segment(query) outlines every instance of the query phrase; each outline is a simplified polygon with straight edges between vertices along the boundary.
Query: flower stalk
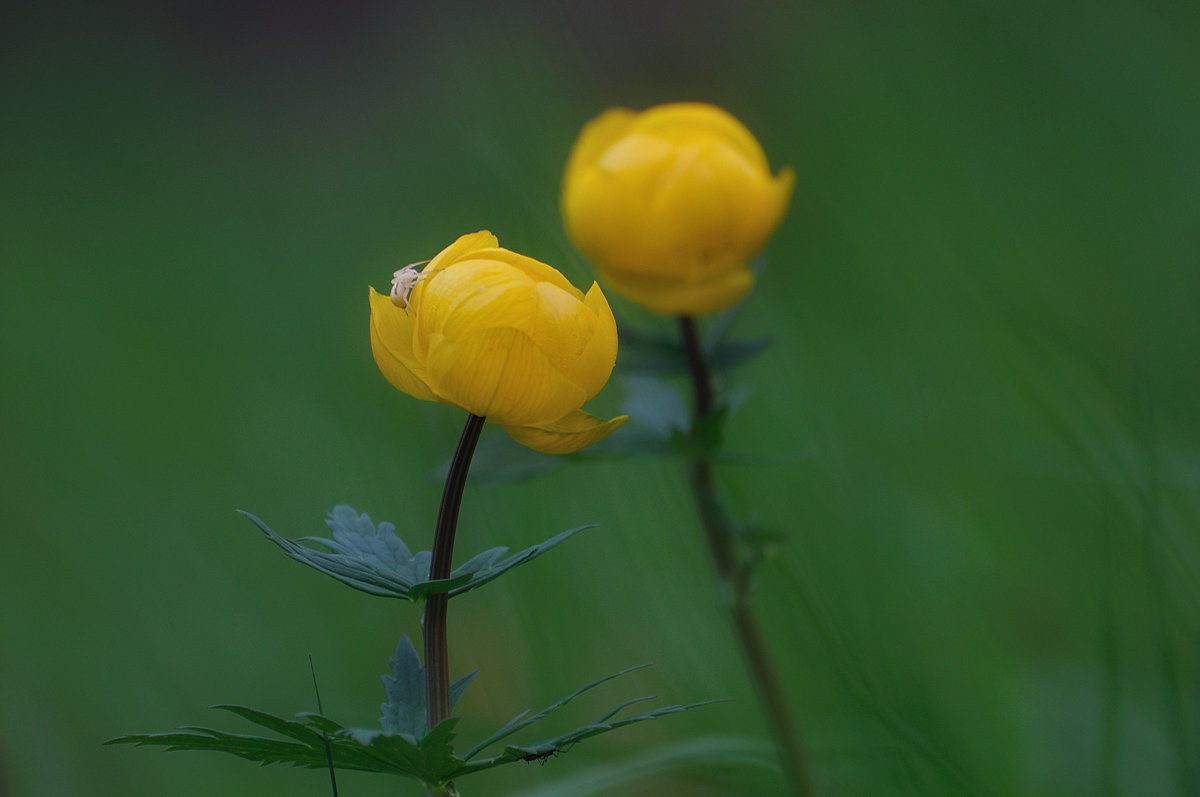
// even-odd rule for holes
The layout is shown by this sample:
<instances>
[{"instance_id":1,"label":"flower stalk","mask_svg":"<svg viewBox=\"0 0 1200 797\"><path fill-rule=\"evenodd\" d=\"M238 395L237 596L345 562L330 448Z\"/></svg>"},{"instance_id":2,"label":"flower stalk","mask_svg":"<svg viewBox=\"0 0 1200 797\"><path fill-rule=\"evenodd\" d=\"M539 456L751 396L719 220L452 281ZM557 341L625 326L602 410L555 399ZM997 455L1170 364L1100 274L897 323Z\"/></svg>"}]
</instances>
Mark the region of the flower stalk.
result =
<instances>
[{"instance_id":1,"label":"flower stalk","mask_svg":"<svg viewBox=\"0 0 1200 797\"><path fill-rule=\"evenodd\" d=\"M431 558L429 579L433 580L449 578L452 568L453 550L460 506L472 458L482 430L485 419L481 416L469 414L456 448L445 484L437 519ZM422 624L425 658L427 730L431 730L450 715L450 686L447 635L447 623L448 593L442 592L427 597Z\"/></svg>"},{"instance_id":2,"label":"flower stalk","mask_svg":"<svg viewBox=\"0 0 1200 797\"><path fill-rule=\"evenodd\" d=\"M689 466L689 480L697 509L735 632L777 748L786 781L792 794L798 797L812 797L816 794L809 771L798 727L789 709L787 698L760 625L751 603L751 572L753 564L739 556L735 543L736 527L717 494L709 449L701 443L695 447ZM693 413L691 432L694 440L702 424L716 411L712 375L706 360L694 317L680 315L680 328L693 389Z\"/></svg>"}]
</instances>

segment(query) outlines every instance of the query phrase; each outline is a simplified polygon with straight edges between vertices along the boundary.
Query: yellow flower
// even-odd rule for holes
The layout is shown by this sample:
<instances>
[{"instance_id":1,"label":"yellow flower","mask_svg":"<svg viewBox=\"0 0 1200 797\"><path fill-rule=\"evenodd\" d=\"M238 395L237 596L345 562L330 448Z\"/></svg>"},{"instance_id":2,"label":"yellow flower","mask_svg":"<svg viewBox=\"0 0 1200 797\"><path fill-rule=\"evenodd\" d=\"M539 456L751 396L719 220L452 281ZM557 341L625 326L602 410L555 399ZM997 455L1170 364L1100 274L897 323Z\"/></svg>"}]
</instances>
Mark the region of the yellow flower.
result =
<instances>
[{"instance_id":1,"label":"yellow flower","mask_svg":"<svg viewBox=\"0 0 1200 797\"><path fill-rule=\"evenodd\" d=\"M582 404L597 394L611 375L617 352L616 326L610 307L597 284L584 295L553 267L503 248L489 231L464 235L432 259L419 275L412 266L397 272L391 297L370 290L372 352L383 375L398 389L414 397L455 406L504 426L517 442L544 453L569 453L598 441L624 423L627 415L606 421L580 410Z\"/></svg>"},{"instance_id":2,"label":"yellow flower","mask_svg":"<svg viewBox=\"0 0 1200 797\"><path fill-rule=\"evenodd\" d=\"M571 152L563 179L562 210L567 228L579 248L595 261L601 277L614 289L656 313L696 315L720 310L740 300L754 283L748 262L764 245L785 214L795 176L789 168L772 177L765 154L757 140L737 119L715 106L699 103L677 103L653 107L639 114L623 108L610 109L585 126Z\"/></svg>"}]
</instances>

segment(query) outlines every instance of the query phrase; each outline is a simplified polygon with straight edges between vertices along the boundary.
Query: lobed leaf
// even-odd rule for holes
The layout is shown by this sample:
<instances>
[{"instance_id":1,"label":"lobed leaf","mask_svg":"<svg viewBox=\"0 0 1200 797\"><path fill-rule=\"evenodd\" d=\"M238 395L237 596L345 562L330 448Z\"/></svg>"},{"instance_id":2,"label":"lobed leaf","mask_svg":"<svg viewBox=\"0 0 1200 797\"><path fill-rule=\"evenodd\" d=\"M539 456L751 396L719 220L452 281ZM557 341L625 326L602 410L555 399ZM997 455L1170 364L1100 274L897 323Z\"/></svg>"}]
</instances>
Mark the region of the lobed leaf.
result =
<instances>
[{"instance_id":1,"label":"lobed leaf","mask_svg":"<svg viewBox=\"0 0 1200 797\"><path fill-rule=\"evenodd\" d=\"M497 548L488 553L498 552L496 557L489 560L476 557L452 571L451 580L461 571L467 571L478 559L484 564L480 569L467 572L469 578L465 583L447 590L452 597L476 588L493 580L509 570L532 560L560 544L577 533L590 528L594 528L596 524L589 524L564 531L542 542L521 551L503 560L494 561L506 552L508 548ZM419 594L421 584L413 592ZM431 584L437 582L425 582Z\"/></svg>"},{"instance_id":2,"label":"lobed leaf","mask_svg":"<svg viewBox=\"0 0 1200 797\"><path fill-rule=\"evenodd\" d=\"M390 660L391 674L380 676L385 688L386 700L381 705L380 726L384 734L400 734L418 743L426 734L427 713L426 704L425 668L407 635L403 635L399 640L394 657ZM467 687L480 672L476 670L450 684L450 707L452 710Z\"/></svg>"},{"instance_id":3,"label":"lobed leaf","mask_svg":"<svg viewBox=\"0 0 1200 797\"><path fill-rule=\"evenodd\" d=\"M334 508L327 520L333 538L307 537L293 540L275 533L258 516L238 510L289 556L351 587L373 595L417 601L438 593L458 595L487 583L511 569L534 559L588 526L571 529L504 559L507 548L499 547L482 552L453 570L447 579L430 580L428 576L431 553L427 551L412 552L396 534L393 524L385 522L375 525L367 514L357 514L352 508L343 505ZM322 546L327 550L320 550L301 543L310 543Z\"/></svg>"},{"instance_id":4,"label":"lobed leaf","mask_svg":"<svg viewBox=\"0 0 1200 797\"><path fill-rule=\"evenodd\" d=\"M460 768L462 762L454 756L452 744L458 719L453 716L441 722L416 742L405 734L390 734L375 730L352 729L347 732L348 739L364 748L369 755L396 771L419 773L418 777L427 784L443 783L451 778L453 772Z\"/></svg>"},{"instance_id":5,"label":"lobed leaf","mask_svg":"<svg viewBox=\"0 0 1200 797\"><path fill-rule=\"evenodd\" d=\"M128 735L109 740L106 744L130 743L139 746L158 746L170 751L206 751L223 752L257 762L263 765L279 763L308 768L325 768L332 756L334 768L401 774L424 780L427 773L380 757L348 737L346 729L330 719L311 714L299 715L300 722L289 721L241 706L214 706L235 713L254 723L296 740L290 741L190 726L169 733ZM322 737L322 731L333 735ZM327 754L326 739L330 745Z\"/></svg>"},{"instance_id":6,"label":"lobed leaf","mask_svg":"<svg viewBox=\"0 0 1200 797\"><path fill-rule=\"evenodd\" d=\"M468 761L484 749L539 720L565 705L577 697L604 683L636 670L649 666L648 664L634 666L596 680L589 683L530 717L527 710L518 714L501 728L471 749L462 757Z\"/></svg>"},{"instance_id":7,"label":"lobed leaf","mask_svg":"<svg viewBox=\"0 0 1200 797\"><path fill-rule=\"evenodd\" d=\"M653 699L650 695L628 700L611 709L595 721L558 736L547 738L527 745L506 745L501 753L487 758L471 760L480 750L541 718L558 706L598 684L593 683L587 686L537 715L518 721L524 715L520 715L487 740L474 748L464 756L466 763L451 775L456 778L519 760L526 761L541 759L567 750L580 741L633 724L723 701L707 701L684 705L680 704L667 706L616 720L611 718L629 706ZM601 681L609 680L624 673L618 673Z\"/></svg>"},{"instance_id":8,"label":"lobed leaf","mask_svg":"<svg viewBox=\"0 0 1200 797\"><path fill-rule=\"evenodd\" d=\"M414 778L429 786L516 761L538 760L562 752L585 739L636 723L720 701L667 706L614 720L615 716L628 707L653 698L640 697L624 701L595 720L563 734L524 745L506 745L500 754L472 761L479 752L543 718L585 692L643 666L633 667L591 682L535 714L522 712L460 758L454 754L453 743L458 717L448 718L427 733L414 726L416 714L424 715L423 693L413 689L416 654L407 638L402 638L393 661L393 676L384 678L389 700L383 707L383 730L348 729L333 720L316 713L301 713L292 721L239 705L215 706L280 735L282 739L231 733L203 727L184 727L170 733L129 735L110 740L106 744L130 743L139 746L159 746L169 751L190 750L224 752L264 764L284 763L317 770L331 764L335 768L395 774ZM452 700L457 698L476 673L472 673L452 685Z\"/></svg>"},{"instance_id":9,"label":"lobed leaf","mask_svg":"<svg viewBox=\"0 0 1200 797\"><path fill-rule=\"evenodd\" d=\"M380 725L384 733L406 735L415 741L420 739L425 733L426 715L425 669L407 635L402 635L399 641L394 656L390 661L391 675L381 676L385 691L386 700L381 706Z\"/></svg>"}]
</instances>

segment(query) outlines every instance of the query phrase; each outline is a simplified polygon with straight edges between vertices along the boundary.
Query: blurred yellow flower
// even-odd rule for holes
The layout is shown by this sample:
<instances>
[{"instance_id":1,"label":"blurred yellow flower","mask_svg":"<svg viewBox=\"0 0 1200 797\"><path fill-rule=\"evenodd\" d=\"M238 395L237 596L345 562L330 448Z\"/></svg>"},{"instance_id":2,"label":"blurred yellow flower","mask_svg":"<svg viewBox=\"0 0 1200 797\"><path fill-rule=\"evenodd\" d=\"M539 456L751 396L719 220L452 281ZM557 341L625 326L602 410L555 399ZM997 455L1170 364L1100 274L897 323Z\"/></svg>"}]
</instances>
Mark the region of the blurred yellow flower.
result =
<instances>
[{"instance_id":1,"label":"blurred yellow flower","mask_svg":"<svg viewBox=\"0 0 1200 797\"><path fill-rule=\"evenodd\" d=\"M761 145L737 119L716 106L699 103L679 103L656 106L640 113L621 108L610 109L585 126L571 152L563 179L562 210L568 231L580 249L594 260L603 280L632 300L660 314L700 315L728 307L742 298L755 280L747 265L782 219L792 192L794 173L786 168L773 178Z\"/></svg>"},{"instance_id":2,"label":"blurred yellow flower","mask_svg":"<svg viewBox=\"0 0 1200 797\"><path fill-rule=\"evenodd\" d=\"M370 290L372 352L383 375L398 389L414 397L460 408L504 426L517 442L544 453L569 453L601 440L625 421L626 415L606 421L580 410L582 404L597 394L610 377L618 350L614 317L599 286L594 283L585 296L553 267L498 246L498 239L488 231L464 235L432 259L419 274L413 265L396 272L391 297Z\"/></svg>"}]
</instances>

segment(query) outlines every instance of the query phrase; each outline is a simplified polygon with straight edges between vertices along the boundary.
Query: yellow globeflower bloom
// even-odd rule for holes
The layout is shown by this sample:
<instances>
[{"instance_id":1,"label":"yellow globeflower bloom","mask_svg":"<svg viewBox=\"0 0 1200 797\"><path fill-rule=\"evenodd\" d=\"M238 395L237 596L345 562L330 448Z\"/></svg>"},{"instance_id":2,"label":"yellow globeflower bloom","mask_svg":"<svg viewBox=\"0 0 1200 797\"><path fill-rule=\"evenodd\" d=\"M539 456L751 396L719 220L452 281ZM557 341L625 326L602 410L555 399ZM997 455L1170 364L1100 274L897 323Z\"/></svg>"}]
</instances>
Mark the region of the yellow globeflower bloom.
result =
<instances>
[{"instance_id":1,"label":"yellow globeflower bloom","mask_svg":"<svg viewBox=\"0 0 1200 797\"><path fill-rule=\"evenodd\" d=\"M586 296L549 265L498 246L498 239L488 231L464 235L432 259L419 273L413 265L396 272L391 297L370 290L372 352L383 375L398 389L414 397L460 408L504 426L517 442L544 453L569 453L601 440L628 419L625 415L606 421L580 410L581 405L596 395L609 379L618 350L614 317L599 286L593 283Z\"/></svg>"},{"instance_id":2,"label":"yellow globeflower bloom","mask_svg":"<svg viewBox=\"0 0 1200 797\"><path fill-rule=\"evenodd\" d=\"M722 309L740 300L754 283L748 264L783 218L792 190L795 174L788 168L773 177L761 146L745 126L722 109L703 103L679 103L656 106L640 113L621 108L610 109L585 126L571 152L565 172L561 204L567 228L579 248L594 260L603 280L634 301L660 314L698 315Z\"/></svg>"}]
</instances>

